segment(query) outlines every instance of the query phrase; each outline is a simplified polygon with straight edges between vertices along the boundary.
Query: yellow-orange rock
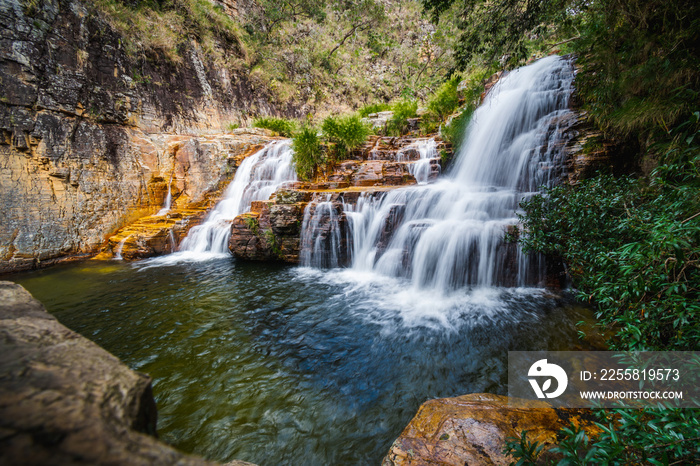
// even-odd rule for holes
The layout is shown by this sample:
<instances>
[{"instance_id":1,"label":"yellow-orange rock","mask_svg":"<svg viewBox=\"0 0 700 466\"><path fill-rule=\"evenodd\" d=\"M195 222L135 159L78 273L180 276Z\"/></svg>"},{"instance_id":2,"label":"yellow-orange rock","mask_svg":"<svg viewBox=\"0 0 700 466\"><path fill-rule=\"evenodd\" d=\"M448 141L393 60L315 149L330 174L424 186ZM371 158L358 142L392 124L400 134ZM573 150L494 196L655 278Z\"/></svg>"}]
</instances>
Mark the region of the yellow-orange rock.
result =
<instances>
[{"instance_id":1,"label":"yellow-orange rock","mask_svg":"<svg viewBox=\"0 0 700 466\"><path fill-rule=\"evenodd\" d=\"M144 61L128 51L120 34L90 1L70 0L33 2L30 9L15 0L0 2L0 28L3 32L3 51L0 55L0 264L0 273L40 267L71 257L95 254L104 243L106 237L135 219L159 211L172 175L174 187L193 201L214 188L221 179L230 176L229 148L244 139L270 140L264 130L244 131L222 134L231 122L244 123L250 114L275 113L279 106L255 91L248 72L229 61L225 63L204 52L195 40L182 44L182 62L154 57Z\"/></svg>"},{"instance_id":2,"label":"yellow-orange rock","mask_svg":"<svg viewBox=\"0 0 700 466\"><path fill-rule=\"evenodd\" d=\"M572 422L592 434L599 432L590 418L590 410L564 409L555 409L546 403L537 401L523 403L528 408L508 406L508 397L489 394L470 394L457 397L431 400L423 404L416 415L391 447L382 464L384 466L413 465L508 465L514 460L503 453L506 438L519 436L522 431L528 431L528 440L536 441L549 447L555 443L557 432Z\"/></svg>"},{"instance_id":3,"label":"yellow-orange rock","mask_svg":"<svg viewBox=\"0 0 700 466\"><path fill-rule=\"evenodd\" d=\"M180 136L169 138L168 150L174 162L171 177L154 176L148 186L150 198L154 199L150 212L136 211L133 219L109 238L96 259L110 259L117 256L127 261L170 253L176 250L191 228L203 221L207 213L221 197L222 192L234 176L236 168L242 160L259 150L271 138L253 132L249 133L240 132L236 135L224 135L192 138ZM158 206L162 206L169 187L173 198L171 209L163 214L149 215ZM201 167L210 167L209 172Z\"/></svg>"}]
</instances>

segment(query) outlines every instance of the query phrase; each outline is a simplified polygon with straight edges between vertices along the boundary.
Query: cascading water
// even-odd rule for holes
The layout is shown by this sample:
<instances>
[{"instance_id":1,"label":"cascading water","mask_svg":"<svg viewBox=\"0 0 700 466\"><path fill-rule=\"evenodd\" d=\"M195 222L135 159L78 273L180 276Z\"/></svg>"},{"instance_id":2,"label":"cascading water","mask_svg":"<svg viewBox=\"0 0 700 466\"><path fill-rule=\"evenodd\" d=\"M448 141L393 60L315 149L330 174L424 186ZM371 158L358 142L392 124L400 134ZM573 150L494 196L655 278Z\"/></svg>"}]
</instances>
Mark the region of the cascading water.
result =
<instances>
[{"instance_id":1,"label":"cascading water","mask_svg":"<svg viewBox=\"0 0 700 466\"><path fill-rule=\"evenodd\" d=\"M172 204L172 186L174 171L171 174L168 184L168 189L164 203L164 204L160 211L155 215L160 216L165 215L171 210Z\"/></svg>"},{"instance_id":2,"label":"cascading water","mask_svg":"<svg viewBox=\"0 0 700 466\"><path fill-rule=\"evenodd\" d=\"M439 165L437 161L439 157L437 150L437 145L434 139L428 139L419 141L401 150L397 155L397 161L409 161L408 155L412 149L419 153L419 159L409 165L409 171L415 178L418 184L427 184L431 176L435 171L435 175L439 174Z\"/></svg>"},{"instance_id":3,"label":"cascading water","mask_svg":"<svg viewBox=\"0 0 700 466\"><path fill-rule=\"evenodd\" d=\"M490 279L495 273L481 255L473 262L467 251L510 248L501 242L503 226L512 223L518 198L554 177L553 170L543 170L558 157L546 128L564 108L572 71L563 62L548 60L514 73L488 99L470 130L474 139L481 132L489 111L496 111L498 97L508 97L508 87L536 82L541 89L522 99L546 99L561 88L562 102L536 111L529 129L511 129L512 139L531 138L526 160L518 170L530 175L506 182L494 175L471 181L471 171L480 169L479 148L465 148L455 171L449 179L408 189L345 194L345 204L337 193L316 196L305 224L322 237L309 236L309 250L325 255L324 247L341 249L318 267L344 266L343 242L353 242L352 268L325 269L252 264L228 260L199 263L176 261L167 268L114 263L109 267L93 261L16 277L65 324L89 336L134 369L152 374L159 406L159 433L165 441L189 453L197 453L223 463L238 458L260 464L378 464L423 400L469 393L507 394L507 351L572 350L574 340L580 349L575 323L588 317L538 289L466 288L446 294L407 286L407 277L433 287L452 274L451 284ZM293 178L288 143L276 143L243 162L222 203L206 222L214 227L246 209L252 200L266 198L285 177ZM502 124L519 125L529 117L518 114ZM544 86L554 72L567 79ZM153 263L187 253L181 252L155 259ZM513 259L514 273L526 267ZM461 257L445 259L457 250ZM515 158L506 163L517 169ZM492 128L494 139L502 129ZM514 144L503 141L506 151Z\"/></svg>"},{"instance_id":4,"label":"cascading water","mask_svg":"<svg viewBox=\"0 0 700 466\"><path fill-rule=\"evenodd\" d=\"M120 241L115 251L114 260L123 260L122 253L123 248L126 242L129 238L131 234Z\"/></svg>"},{"instance_id":5,"label":"cascading water","mask_svg":"<svg viewBox=\"0 0 700 466\"><path fill-rule=\"evenodd\" d=\"M361 197L356 206L346 211L352 238L352 268L363 273L373 272L392 277L411 278L414 287L446 291L467 286L515 286L536 285L544 279L543 265L537 257L531 258L522 253L518 245L506 243L504 237L507 230L518 222L516 213L521 199L532 195L542 186L548 186L561 175L561 144L557 144L561 131L557 123L567 111L574 75L573 68L567 59L551 56L507 74L494 86L481 106L475 111L451 175L435 184L391 191L383 196Z\"/></svg>"},{"instance_id":6,"label":"cascading water","mask_svg":"<svg viewBox=\"0 0 700 466\"><path fill-rule=\"evenodd\" d=\"M228 241L230 234L230 221L240 214L249 210L252 201L265 200L284 183L296 180L296 175L292 162L292 152L290 140L273 142L243 161L237 171L233 180L227 188L222 199L208 215L204 223L192 228L187 237L183 239L178 252L167 260L189 259L200 260L218 257L228 254Z\"/></svg>"},{"instance_id":7,"label":"cascading water","mask_svg":"<svg viewBox=\"0 0 700 466\"><path fill-rule=\"evenodd\" d=\"M342 242L341 213L338 209L338 205L330 200L331 196L327 195L321 199L313 201L307 206L302 224L302 232L314 232L314 234L304 234L302 239L300 261L301 265L319 268L330 268L342 266L342 252L345 246Z\"/></svg>"}]
</instances>

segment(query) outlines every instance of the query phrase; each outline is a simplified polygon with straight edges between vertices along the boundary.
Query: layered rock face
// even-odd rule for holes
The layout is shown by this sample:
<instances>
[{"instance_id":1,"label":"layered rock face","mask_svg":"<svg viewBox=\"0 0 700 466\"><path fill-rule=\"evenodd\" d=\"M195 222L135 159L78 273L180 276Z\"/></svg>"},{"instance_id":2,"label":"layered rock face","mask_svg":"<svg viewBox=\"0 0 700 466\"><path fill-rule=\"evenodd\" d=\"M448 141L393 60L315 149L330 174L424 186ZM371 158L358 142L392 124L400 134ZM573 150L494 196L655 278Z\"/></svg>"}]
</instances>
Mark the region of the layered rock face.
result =
<instances>
[{"instance_id":1,"label":"layered rock face","mask_svg":"<svg viewBox=\"0 0 700 466\"><path fill-rule=\"evenodd\" d=\"M162 205L171 175L178 191L196 203L232 173L228 163L231 140L191 136L220 133L230 121L238 121L245 112L269 112L267 96L255 96L245 74L211 64L195 42L191 42L177 66L163 57L133 56L125 49L123 40L92 7L77 0L52 0L39 2L0 0L0 197L0 273L40 266L62 257L96 252L108 234L136 218L155 213ZM263 143L247 139L243 144Z\"/></svg>"},{"instance_id":2,"label":"layered rock face","mask_svg":"<svg viewBox=\"0 0 700 466\"><path fill-rule=\"evenodd\" d=\"M165 151L171 157L172 167L168 178L156 177L161 200L156 214L143 217L125 226L109 238L99 257L109 258L119 256L126 260L145 258L173 252L192 227L202 222L208 212L220 198L221 194L233 177L237 168L243 159L255 152L272 139L264 130L247 130L239 129L230 134L197 137L171 136ZM164 200L170 191L171 204L168 209L164 208Z\"/></svg>"},{"instance_id":3,"label":"layered rock face","mask_svg":"<svg viewBox=\"0 0 700 466\"><path fill-rule=\"evenodd\" d=\"M452 398L430 400L423 404L416 415L395 442L382 462L383 466L414 465L509 465L513 460L503 453L506 437L519 437L522 431L528 431L527 440L549 447L555 445L557 432L573 423L586 431L590 435L599 433L600 429L595 426L589 410L553 408L544 402L533 401L516 408L508 406L508 397L488 394L471 394ZM544 463L553 456L545 452L540 458Z\"/></svg>"},{"instance_id":4,"label":"layered rock face","mask_svg":"<svg viewBox=\"0 0 700 466\"><path fill-rule=\"evenodd\" d=\"M156 440L156 407L152 395L150 377L133 372L107 351L63 326L21 286L8 282L0 282L0 428L0 464L15 465L101 465L105 464L154 465L215 465L208 461L181 453ZM231 465L243 466L250 463L235 462Z\"/></svg>"}]
</instances>

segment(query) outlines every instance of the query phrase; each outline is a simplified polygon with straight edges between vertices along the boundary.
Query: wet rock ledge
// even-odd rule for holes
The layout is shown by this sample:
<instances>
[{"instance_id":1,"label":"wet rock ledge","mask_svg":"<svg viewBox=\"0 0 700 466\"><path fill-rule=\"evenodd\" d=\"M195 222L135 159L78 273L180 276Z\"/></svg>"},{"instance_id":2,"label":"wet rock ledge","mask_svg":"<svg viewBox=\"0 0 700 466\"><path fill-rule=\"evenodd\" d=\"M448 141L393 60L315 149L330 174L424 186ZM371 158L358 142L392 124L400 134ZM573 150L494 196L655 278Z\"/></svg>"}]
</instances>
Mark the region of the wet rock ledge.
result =
<instances>
[{"instance_id":1,"label":"wet rock ledge","mask_svg":"<svg viewBox=\"0 0 700 466\"><path fill-rule=\"evenodd\" d=\"M149 377L131 370L105 350L62 325L22 287L10 282L0 281L0 464L5 465L166 465L216 465L201 458L186 455L155 439L157 414ZM251 463L233 462L230 466L245 466Z\"/></svg>"}]
</instances>

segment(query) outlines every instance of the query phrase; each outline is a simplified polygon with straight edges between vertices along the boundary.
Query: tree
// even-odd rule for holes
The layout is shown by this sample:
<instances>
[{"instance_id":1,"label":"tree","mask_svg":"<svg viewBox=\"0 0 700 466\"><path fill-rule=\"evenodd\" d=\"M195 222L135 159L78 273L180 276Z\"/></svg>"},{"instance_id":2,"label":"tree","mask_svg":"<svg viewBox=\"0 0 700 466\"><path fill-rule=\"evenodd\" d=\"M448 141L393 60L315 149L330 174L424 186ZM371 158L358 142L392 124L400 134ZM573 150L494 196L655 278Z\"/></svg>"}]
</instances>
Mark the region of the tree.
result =
<instances>
[{"instance_id":1,"label":"tree","mask_svg":"<svg viewBox=\"0 0 700 466\"><path fill-rule=\"evenodd\" d=\"M472 59L477 58L484 62L491 62L503 55L509 55L516 59L524 58L527 53L526 43L530 38L548 33L548 26L556 20L562 24L568 15L575 14L576 8L571 8L577 0L551 0L547 1L515 0L423 0L424 9L431 13L434 21L439 21L440 17L450 9L454 9L457 25L461 32L456 52L458 66L465 67Z\"/></svg>"}]
</instances>

